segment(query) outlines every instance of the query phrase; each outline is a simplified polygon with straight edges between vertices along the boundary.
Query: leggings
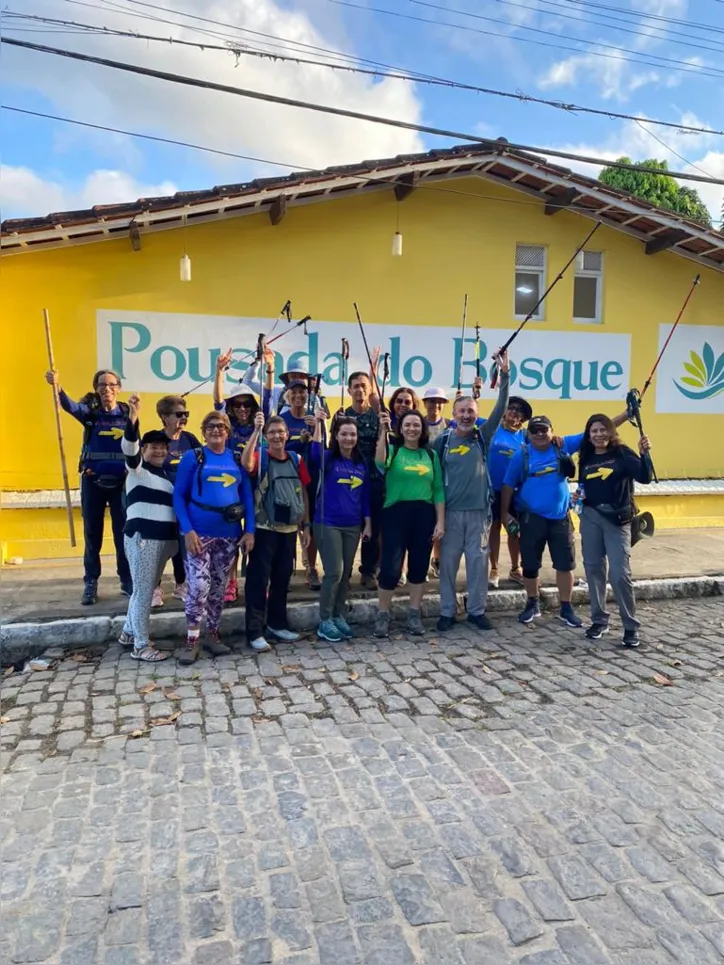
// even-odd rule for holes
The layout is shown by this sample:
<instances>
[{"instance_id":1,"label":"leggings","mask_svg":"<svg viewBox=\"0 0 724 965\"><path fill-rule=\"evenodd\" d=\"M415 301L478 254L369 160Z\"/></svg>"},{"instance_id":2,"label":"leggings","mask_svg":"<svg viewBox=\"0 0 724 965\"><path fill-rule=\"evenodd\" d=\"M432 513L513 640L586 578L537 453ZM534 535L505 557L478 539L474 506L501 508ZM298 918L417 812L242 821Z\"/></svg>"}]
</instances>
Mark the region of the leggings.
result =
<instances>
[{"instance_id":1,"label":"leggings","mask_svg":"<svg viewBox=\"0 0 724 965\"><path fill-rule=\"evenodd\" d=\"M319 604L320 621L325 621L332 617L343 616L355 557L360 538L360 527L333 527L315 523L314 528L316 544L321 555L324 571Z\"/></svg>"},{"instance_id":2,"label":"leggings","mask_svg":"<svg viewBox=\"0 0 724 965\"><path fill-rule=\"evenodd\" d=\"M131 536L124 536L125 557L128 561L133 582L133 589L124 626L124 632L134 638L134 646L140 650L149 645L149 621L153 591L158 584L165 565L178 549L175 541L154 540L142 538L139 532Z\"/></svg>"},{"instance_id":3,"label":"leggings","mask_svg":"<svg viewBox=\"0 0 724 965\"><path fill-rule=\"evenodd\" d=\"M404 555L406 551L408 560L407 571L408 582L412 584L424 583L428 571L432 545L432 536L436 521L436 511L433 504L425 501L401 501L383 509L381 530L382 542L382 550L379 586L384 590L394 590L398 585L401 575Z\"/></svg>"},{"instance_id":4,"label":"leggings","mask_svg":"<svg viewBox=\"0 0 724 965\"><path fill-rule=\"evenodd\" d=\"M238 540L219 537L199 537L202 548L201 554L186 553L187 592L185 604L186 621L189 626L198 626L206 615L206 631L213 633L218 632L229 568L237 550Z\"/></svg>"}]
</instances>

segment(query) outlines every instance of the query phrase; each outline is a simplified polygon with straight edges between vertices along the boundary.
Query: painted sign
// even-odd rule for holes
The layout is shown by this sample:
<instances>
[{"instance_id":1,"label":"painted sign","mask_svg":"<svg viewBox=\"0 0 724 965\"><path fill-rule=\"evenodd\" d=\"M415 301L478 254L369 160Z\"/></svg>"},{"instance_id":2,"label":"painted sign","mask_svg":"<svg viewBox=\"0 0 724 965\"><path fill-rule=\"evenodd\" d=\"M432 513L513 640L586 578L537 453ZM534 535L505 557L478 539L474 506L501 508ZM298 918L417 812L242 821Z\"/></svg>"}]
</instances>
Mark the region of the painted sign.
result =
<instances>
[{"instance_id":1,"label":"painted sign","mask_svg":"<svg viewBox=\"0 0 724 965\"><path fill-rule=\"evenodd\" d=\"M311 373L321 373L327 387L341 384L341 337L349 339L351 353L348 372L368 369L358 325L351 322L310 322L306 336L301 328L290 329L286 321L258 318L101 310L97 312L98 366L108 365L120 374L129 390L168 393L185 391L213 374L219 353L232 346L235 360L224 378L227 388L236 384L253 361L258 334L264 331L269 339L288 330L289 334L272 346L276 351L276 376L303 361ZM516 340L512 353L512 386L531 399L576 400L623 400L630 380L630 335L551 331L529 329ZM454 328L429 325L366 324L365 328L369 346L381 346L390 353L390 391L401 385L417 388L433 385L455 390L461 352L463 357L463 387L469 389L475 376L474 337L463 340ZM489 384L490 355L510 336L510 329L485 329L481 333L482 376L487 385L482 396L493 397Z\"/></svg>"},{"instance_id":2,"label":"painted sign","mask_svg":"<svg viewBox=\"0 0 724 965\"><path fill-rule=\"evenodd\" d=\"M663 413L724 414L724 326L679 325L676 330L663 357L656 375L656 412ZM659 326L659 350L661 350L673 326L668 324Z\"/></svg>"}]
</instances>

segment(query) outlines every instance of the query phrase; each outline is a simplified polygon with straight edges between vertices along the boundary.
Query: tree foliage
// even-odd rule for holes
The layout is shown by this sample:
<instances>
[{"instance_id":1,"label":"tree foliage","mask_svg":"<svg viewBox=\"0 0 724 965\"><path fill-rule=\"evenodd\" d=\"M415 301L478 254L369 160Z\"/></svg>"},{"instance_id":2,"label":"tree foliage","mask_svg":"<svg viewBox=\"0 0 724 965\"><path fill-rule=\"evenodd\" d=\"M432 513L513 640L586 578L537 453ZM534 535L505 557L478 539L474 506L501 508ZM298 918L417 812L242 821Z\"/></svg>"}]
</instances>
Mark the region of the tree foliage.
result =
<instances>
[{"instance_id":1,"label":"tree foliage","mask_svg":"<svg viewBox=\"0 0 724 965\"><path fill-rule=\"evenodd\" d=\"M709 212L696 190L679 184L667 173L668 167L666 160L649 159L639 162L633 162L627 157L621 157L616 161L640 168L653 168L662 173L648 173L644 171L634 171L611 167L604 168L599 175L600 181L614 188L626 191L657 206L671 210L708 227L712 226Z\"/></svg>"}]
</instances>

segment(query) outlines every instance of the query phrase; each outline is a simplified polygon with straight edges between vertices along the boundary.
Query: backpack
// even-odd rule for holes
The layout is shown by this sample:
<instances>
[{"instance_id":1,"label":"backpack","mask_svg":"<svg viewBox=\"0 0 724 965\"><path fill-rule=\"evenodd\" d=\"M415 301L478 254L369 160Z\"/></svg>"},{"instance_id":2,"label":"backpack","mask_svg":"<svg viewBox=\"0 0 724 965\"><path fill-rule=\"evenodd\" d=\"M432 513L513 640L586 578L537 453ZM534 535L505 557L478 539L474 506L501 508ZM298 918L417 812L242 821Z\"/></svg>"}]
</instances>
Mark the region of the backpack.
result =
<instances>
[{"instance_id":1,"label":"backpack","mask_svg":"<svg viewBox=\"0 0 724 965\"><path fill-rule=\"evenodd\" d=\"M575 465L571 456L561 450L557 445L553 444L558 462L558 471L564 478L569 479L573 478L576 473ZM522 478L520 486L521 488L529 477L530 449L529 443L525 443L521 446L522 462Z\"/></svg>"},{"instance_id":2,"label":"backpack","mask_svg":"<svg viewBox=\"0 0 724 965\"><path fill-rule=\"evenodd\" d=\"M83 435L79 460L79 473L83 473L83 464L86 458L93 430L95 428L101 409L100 396L96 393L92 393L85 397L80 401L85 401L89 411L83 422ZM123 418L127 420L130 414L130 409L127 403L117 401L117 405L121 411ZM110 460L114 458L114 455L109 455ZM120 458L126 458L121 454Z\"/></svg>"},{"instance_id":3,"label":"backpack","mask_svg":"<svg viewBox=\"0 0 724 965\"><path fill-rule=\"evenodd\" d=\"M267 448L263 447L260 453L259 464L254 493L257 523L263 525L297 525L304 519L304 503L301 480L299 474L301 462L300 454L291 451L287 451L288 459L281 462L275 460L275 469L270 473L270 461ZM295 474L281 472L279 471L290 464Z\"/></svg>"},{"instance_id":4,"label":"backpack","mask_svg":"<svg viewBox=\"0 0 724 965\"><path fill-rule=\"evenodd\" d=\"M391 469L398 454L403 445L401 444L393 444L393 450L391 459L387 468L387 472ZM432 453L429 447L420 447L427 455L431 463L431 467L434 472L434 461Z\"/></svg>"}]
</instances>

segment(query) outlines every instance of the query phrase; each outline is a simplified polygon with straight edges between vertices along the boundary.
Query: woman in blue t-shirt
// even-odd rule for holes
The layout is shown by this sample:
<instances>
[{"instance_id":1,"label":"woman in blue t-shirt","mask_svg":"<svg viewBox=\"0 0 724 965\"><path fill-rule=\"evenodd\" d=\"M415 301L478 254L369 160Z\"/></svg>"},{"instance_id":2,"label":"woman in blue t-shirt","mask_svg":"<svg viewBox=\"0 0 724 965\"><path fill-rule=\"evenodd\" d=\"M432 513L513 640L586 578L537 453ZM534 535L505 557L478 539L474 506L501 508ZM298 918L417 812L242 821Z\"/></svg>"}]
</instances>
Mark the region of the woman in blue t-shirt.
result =
<instances>
[{"instance_id":1,"label":"woman in blue t-shirt","mask_svg":"<svg viewBox=\"0 0 724 965\"><path fill-rule=\"evenodd\" d=\"M370 488L368 471L364 460L357 447L357 423L352 417L338 417L332 423L330 449L324 449L322 439L326 414L320 410L316 415L313 441L310 448L310 465L319 473L320 483L317 495L314 527L315 539L322 557L324 572L320 597L320 621L317 632L319 638L334 642L353 637L353 633L343 615L355 558L361 535L363 539L371 538Z\"/></svg>"},{"instance_id":2,"label":"woman in blue t-shirt","mask_svg":"<svg viewBox=\"0 0 724 965\"><path fill-rule=\"evenodd\" d=\"M501 423L492 438L489 449L488 464L493 495L492 514L492 522L489 538L489 558L490 564L489 587L497 589L499 585L499 573L498 569L501 534L501 492L505 476L511 459L520 449L526 438L524 426L532 416L532 409L529 403L521 397L511 396ZM520 544L518 536L508 535L507 541L511 564L509 579L518 584L523 586L523 577L520 565Z\"/></svg>"},{"instance_id":3,"label":"woman in blue t-shirt","mask_svg":"<svg viewBox=\"0 0 724 965\"><path fill-rule=\"evenodd\" d=\"M219 627L228 572L239 545L244 552L251 552L254 544L255 518L252 490L248 476L227 444L231 428L228 416L215 411L206 415L201 425L204 445L201 450L186 452L179 465L174 492L174 506L186 547L187 593L185 603L187 626L187 641L177 654L180 663L193 663L198 656L201 621L206 616L206 638L204 646L213 656L227 654L231 651L219 641Z\"/></svg>"}]
</instances>

